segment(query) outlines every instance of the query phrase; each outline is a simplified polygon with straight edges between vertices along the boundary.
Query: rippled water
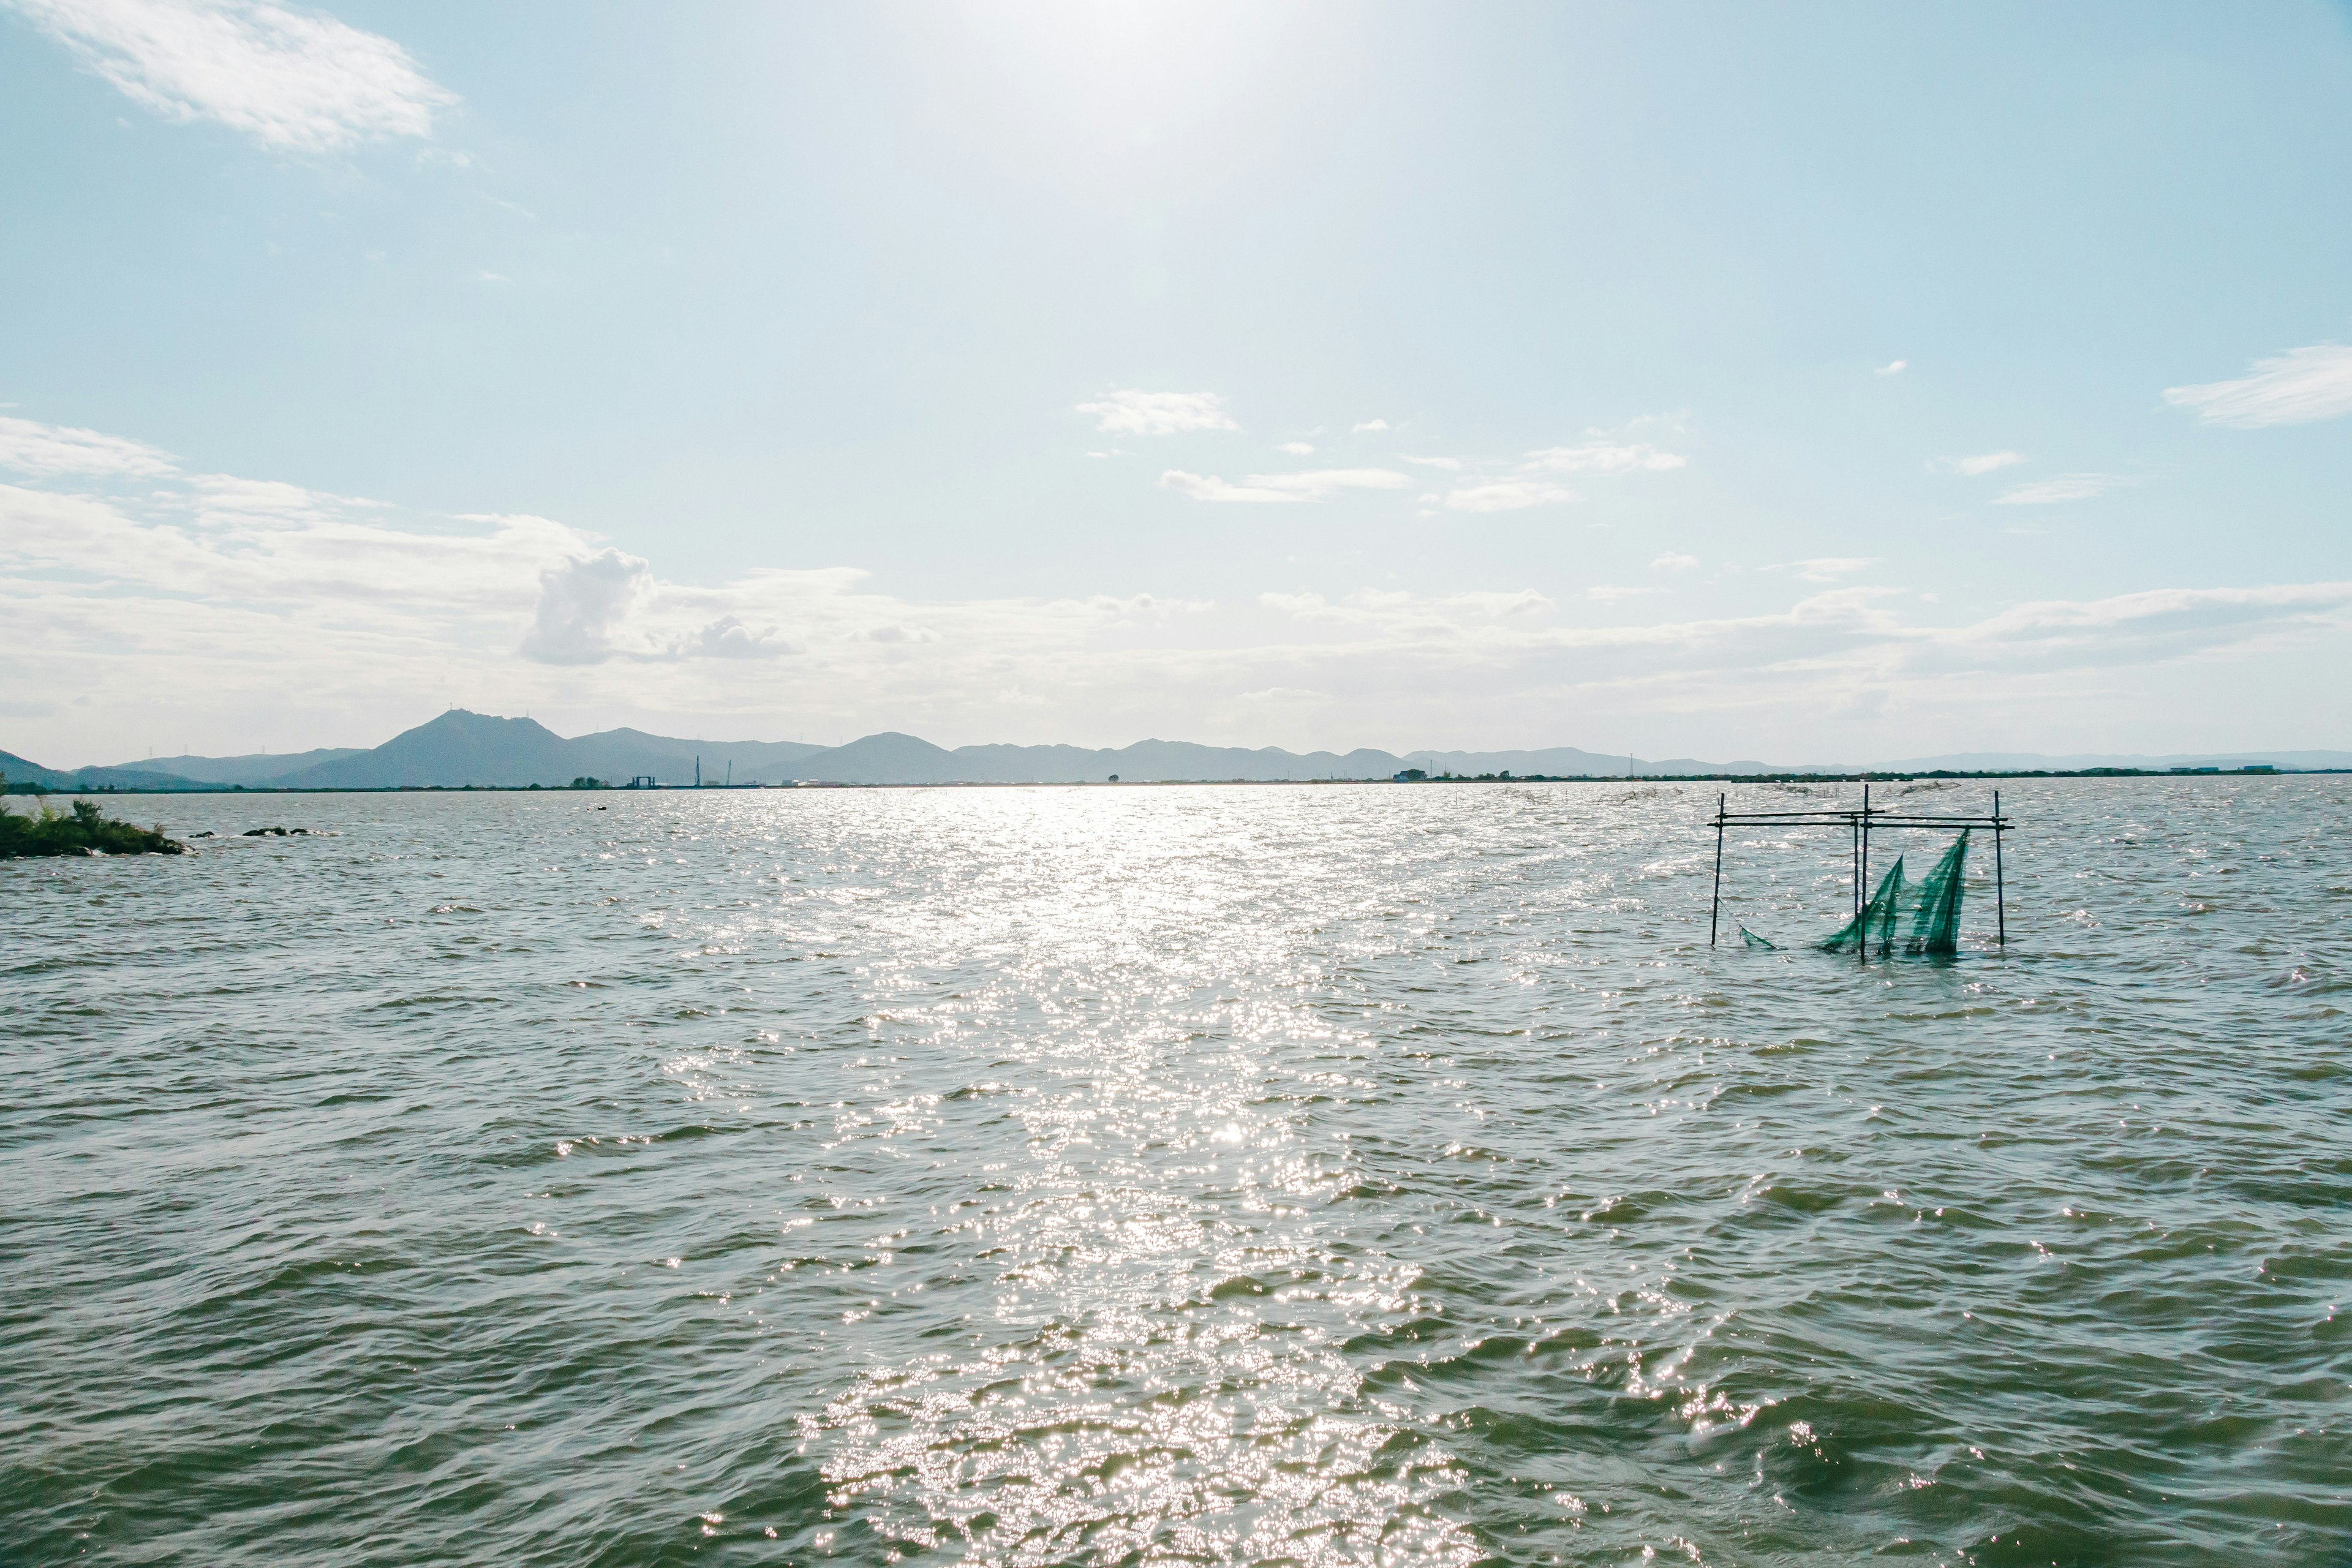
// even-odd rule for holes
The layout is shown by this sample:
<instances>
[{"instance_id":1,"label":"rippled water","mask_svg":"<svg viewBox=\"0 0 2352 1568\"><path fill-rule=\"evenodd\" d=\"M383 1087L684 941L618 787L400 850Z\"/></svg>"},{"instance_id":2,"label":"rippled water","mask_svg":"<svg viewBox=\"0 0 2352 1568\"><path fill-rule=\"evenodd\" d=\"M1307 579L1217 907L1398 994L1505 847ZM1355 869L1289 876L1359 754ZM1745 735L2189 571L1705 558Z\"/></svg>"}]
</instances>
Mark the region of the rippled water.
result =
<instances>
[{"instance_id":1,"label":"rippled water","mask_svg":"<svg viewBox=\"0 0 2352 1568\"><path fill-rule=\"evenodd\" d=\"M1975 856L1964 957L1885 963L1706 945L1712 792L1671 786L1157 788L138 799L180 833L284 822L335 836L201 840L196 856L0 867L6 1096L0 1107L0 1558L222 1564L759 1562L1253 1563L2341 1563L2352 1556L2352 1087L2346 1073L2351 780L2279 779L2011 784L2010 952L1990 952L1989 856ZM1845 843L1829 834L1732 846L1728 913L1783 942L1828 933L1848 910ZM1981 810L1972 784L1907 798Z\"/></svg>"}]
</instances>

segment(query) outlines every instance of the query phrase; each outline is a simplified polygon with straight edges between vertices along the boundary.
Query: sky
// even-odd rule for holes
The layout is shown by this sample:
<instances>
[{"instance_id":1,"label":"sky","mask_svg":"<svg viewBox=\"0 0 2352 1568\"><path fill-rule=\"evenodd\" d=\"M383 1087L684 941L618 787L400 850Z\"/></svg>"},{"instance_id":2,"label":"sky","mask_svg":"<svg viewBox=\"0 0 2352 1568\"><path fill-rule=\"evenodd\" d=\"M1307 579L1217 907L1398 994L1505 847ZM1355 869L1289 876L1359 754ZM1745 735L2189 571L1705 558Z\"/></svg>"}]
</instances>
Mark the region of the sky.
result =
<instances>
[{"instance_id":1,"label":"sky","mask_svg":"<svg viewBox=\"0 0 2352 1568\"><path fill-rule=\"evenodd\" d=\"M2132 752L2352 744L2352 5L1053 4L598 5L0 0L0 747L53 765L377 742L455 704L579 732L621 725L719 739L1125 743L1148 737L1305 749L1570 746L1648 756L1855 762L1969 750Z\"/></svg>"}]
</instances>

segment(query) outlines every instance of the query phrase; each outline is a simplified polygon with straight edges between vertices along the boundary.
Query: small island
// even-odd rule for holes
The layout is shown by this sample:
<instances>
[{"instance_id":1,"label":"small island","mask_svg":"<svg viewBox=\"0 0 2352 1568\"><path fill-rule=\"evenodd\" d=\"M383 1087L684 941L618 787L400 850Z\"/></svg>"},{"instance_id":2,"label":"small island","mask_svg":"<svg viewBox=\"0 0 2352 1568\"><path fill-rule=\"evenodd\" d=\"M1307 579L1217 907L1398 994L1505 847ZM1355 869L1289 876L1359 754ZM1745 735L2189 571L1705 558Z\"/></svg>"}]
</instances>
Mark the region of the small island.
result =
<instances>
[{"instance_id":1,"label":"small island","mask_svg":"<svg viewBox=\"0 0 2352 1568\"><path fill-rule=\"evenodd\" d=\"M0 804L0 860L26 858L93 855L185 854L187 846L164 835L160 826L151 830L103 816L94 803L80 799L65 813L43 803L36 815L12 813Z\"/></svg>"}]
</instances>

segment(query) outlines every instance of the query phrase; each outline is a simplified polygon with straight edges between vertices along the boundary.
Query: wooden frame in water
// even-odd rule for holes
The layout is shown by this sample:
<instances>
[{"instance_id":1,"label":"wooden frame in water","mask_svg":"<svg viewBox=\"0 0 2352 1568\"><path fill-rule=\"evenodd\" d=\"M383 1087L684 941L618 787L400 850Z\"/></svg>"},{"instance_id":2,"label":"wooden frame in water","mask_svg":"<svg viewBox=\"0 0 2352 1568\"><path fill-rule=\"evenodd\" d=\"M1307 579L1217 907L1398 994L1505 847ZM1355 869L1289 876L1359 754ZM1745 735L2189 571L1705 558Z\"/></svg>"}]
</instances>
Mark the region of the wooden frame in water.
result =
<instances>
[{"instance_id":1,"label":"wooden frame in water","mask_svg":"<svg viewBox=\"0 0 2352 1568\"><path fill-rule=\"evenodd\" d=\"M1782 826L1842 826L1848 828L1852 839L1853 911L1858 917L1865 905L1872 827L1990 828L1994 837L1996 866L1997 942L2006 946L2004 835L2014 823L2001 813L2000 791L1994 791L1991 814L1981 816L1907 813L1874 807L1870 798L1870 781L1864 780L1862 805L1853 808L1819 808L1792 811L1729 813L1727 792L1718 794L1718 809L1711 822L1717 832L1713 897L1710 920L1710 947L1717 944L1726 828L1733 825L1750 825Z\"/></svg>"}]
</instances>

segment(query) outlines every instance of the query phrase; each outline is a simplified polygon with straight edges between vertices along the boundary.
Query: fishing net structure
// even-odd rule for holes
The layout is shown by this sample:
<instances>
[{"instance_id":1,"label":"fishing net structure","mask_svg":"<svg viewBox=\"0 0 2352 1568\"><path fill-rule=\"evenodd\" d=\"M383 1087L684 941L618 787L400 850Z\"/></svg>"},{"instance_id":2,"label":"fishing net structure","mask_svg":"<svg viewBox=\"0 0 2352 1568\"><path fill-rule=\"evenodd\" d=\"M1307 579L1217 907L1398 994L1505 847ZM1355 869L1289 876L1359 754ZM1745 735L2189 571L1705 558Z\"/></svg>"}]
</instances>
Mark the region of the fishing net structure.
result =
<instances>
[{"instance_id":1,"label":"fishing net structure","mask_svg":"<svg viewBox=\"0 0 2352 1568\"><path fill-rule=\"evenodd\" d=\"M1821 944L1825 952L1865 950L1874 945L1882 957L1895 952L1897 933L1907 925L1908 934L1902 939L1901 951L1909 955L1942 956L1957 953L1969 829L1964 828L1915 891L1906 883L1904 858L1898 857L1866 905L1848 924Z\"/></svg>"},{"instance_id":2,"label":"fishing net structure","mask_svg":"<svg viewBox=\"0 0 2352 1568\"><path fill-rule=\"evenodd\" d=\"M1717 830L1714 908L1710 917L1710 946L1717 941L1722 913L1727 830L1734 826L1765 828L1776 838L1794 828L1841 828L1851 837L1853 915L1843 928L1818 945L1826 952L1949 957L1958 953L1970 834L1979 826L1992 833L1995 942L2007 943L2001 853L2003 835L2015 824L2001 813L2000 792L1994 792L1990 815L1968 815L1947 810L1874 807L1867 781L1858 807L1814 806L1790 810L1732 812L1724 795L1710 825ZM1924 879L1915 883L1907 878L1905 859L1898 857L1865 900L1873 835L1891 828L1958 833ZM1750 949L1773 950L1779 945L1739 923L1735 924L1742 943Z\"/></svg>"},{"instance_id":3,"label":"fishing net structure","mask_svg":"<svg viewBox=\"0 0 2352 1568\"><path fill-rule=\"evenodd\" d=\"M1845 927L1822 943L1822 950L1832 952L1867 950L1875 935L1878 951L1883 956L1890 952L1905 885L1904 860L1899 856L1871 899Z\"/></svg>"},{"instance_id":4,"label":"fishing net structure","mask_svg":"<svg viewBox=\"0 0 2352 1568\"><path fill-rule=\"evenodd\" d=\"M1970 830L1964 828L1922 883L1905 951L1913 954L1948 955L1957 953L1965 868Z\"/></svg>"}]
</instances>

